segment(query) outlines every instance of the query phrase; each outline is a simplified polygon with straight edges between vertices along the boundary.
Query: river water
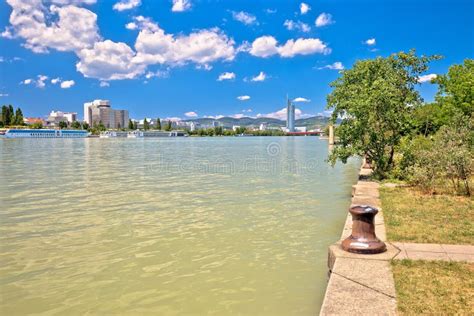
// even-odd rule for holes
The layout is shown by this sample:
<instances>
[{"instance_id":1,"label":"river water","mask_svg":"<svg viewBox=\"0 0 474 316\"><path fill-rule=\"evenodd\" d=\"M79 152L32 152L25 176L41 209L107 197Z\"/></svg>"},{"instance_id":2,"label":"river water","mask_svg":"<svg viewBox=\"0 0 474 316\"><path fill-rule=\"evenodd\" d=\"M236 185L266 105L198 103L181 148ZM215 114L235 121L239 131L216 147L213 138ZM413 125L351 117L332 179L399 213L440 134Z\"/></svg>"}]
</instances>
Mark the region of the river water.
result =
<instances>
[{"instance_id":1,"label":"river water","mask_svg":"<svg viewBox=\"0 0 474 316\"><path fill-rule=\"evenodd\" d=\"M325 161L328 151L327 141L312 137L217 137L207 138L108 139L0 139L0 314L7 315L37 313L48 315L107 314L148 315L315 315L319 310L327 283L327 246L339 238L350 201L351 186L357 179L357 161L331 168Z\"/></svg>"}]
</instances>

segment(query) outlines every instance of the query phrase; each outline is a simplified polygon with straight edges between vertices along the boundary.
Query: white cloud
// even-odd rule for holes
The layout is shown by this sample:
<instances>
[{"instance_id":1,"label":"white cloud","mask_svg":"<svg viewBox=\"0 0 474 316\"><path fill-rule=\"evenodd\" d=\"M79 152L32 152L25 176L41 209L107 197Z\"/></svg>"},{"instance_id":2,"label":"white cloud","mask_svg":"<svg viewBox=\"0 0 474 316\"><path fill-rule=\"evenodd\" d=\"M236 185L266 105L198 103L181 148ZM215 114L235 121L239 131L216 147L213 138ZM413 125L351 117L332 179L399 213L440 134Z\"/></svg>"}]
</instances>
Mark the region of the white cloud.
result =
<instances>
[{"instance_id":1,"label":"white cloud","mask_svg":"<svg viewBox=\"0 0 474 316\"><path fill-rule=\"evenodd\" d=\"M46 53L51 48L60 51L77 51L84 48L91 47L93 43L100 39L98 32L97 21L97 15L89 10L71 5L59 7L53 4L47 8L39 1L29 1L7 0L7 2L12 8L12 12L9 19L10 25L2 34L3 37L12 38L23 38L26 42L22 45L36 53ZM91 1L52 1L55 3L94 3Z\"/></svg>"},{"instance_id":2,"label":"white cloud","mask_svg":"<svg viewBox=\"0 0 474 316\"><path fill-rule=\"evenodd\" d=\"M232 80L235 79L236 76L235 73L231 72L225 72L221 74L220 74L217 80L220 81L228 80Z\"/></svg>"},{"instance_id":3,"label":"white cloud","mask_svg":"<svg viewBox=\"0 0 474 316\"><path fill-rule=\"evenodd\" d=\"M50 0L51 3L61 5L78 5L87 4L85 5L95 4L97 0Z\"/></svg>"},{"instance_id":4,"label":"white cloud","mask_svg":"<svg viewBox=\"0 0 474 316\"><path fill-rule=\"evenodd\" d=\"M109 87L110 86L109 82L105 81L101 81L99 85L101 87Z\"/></svg>"},{"instance_id":5,"label":"white cloud","mask_svg":"<svg viewBox=\"0 0 474 316\"><path fill-rule=\"evenodd\" d=\"M321 27L332 24L335 22L332 19L332 15L328 13L321 13L317 18L315 21L315 25L318 27Z\"/></svg>"},{"instance_id":6,"label":"white cloud","mask_svg":"<svg viewBox=\"0 0 474 316\"><path fill-rule=\"evenodd\" d=\"M243 96L238 96L237 99L241 101L246 101L250 99L251 97L247 95L241 95Z\"/></svg>"},{"instance_id":7,"label":"white cloud","mask_svg":"<svg viewBox=\"0 0 474 316\"><path fill-rule=\"evenodd\" d=\"M300 13L303 15L310 11L311 7L307 4L303 2L300 5Z\"/></svg>"},{"instance_id":8,"label":"white cloud","mask_svg":"<svg viewBox=\"0 0 474 316\"><path fill-rule=\"evenodd\" d=\"M19 83L21 84L28 85L32 83L33 83L33 79L29 79L31 78L27 79L26 79Z\"/></svg>"},{"instance_id":9,"label":"white cloud","mask_svg":"<svg viewBox=\"0 0 474 316\"><path fill-rule=\"evenodd\" d=\"M278 111L265 114L257 114L256 118L272 118L282 120L286 120L287 115L287 111L286 107ZM295 109L295 118L298 119L308 117L312 115L303 113L300 109L296 108Z\"/></svg>"},{"instance_id":10,"label":"white cloud","mask_svg":"<svg viewBox=\"0 0 474 316\"><path fill-rule=\"evenodd\" d=\"M129 23L128 23L125 25L126 29L132 30L136 30L138 27L138 26L135 22L131 22Z\"/></svg>"},{"instance_id":11,"label":"white cloud","mask_svg":"<svg viewBox=\"0 0 474 316\"><path fill-rule=\"evenodd\" d=\"M57 78L53 78L51 81L52 84L56 84L61 82L61 80L58 76Z\"/></svg>"},{"instance_id":12,"label":"white cloud","mask_svg":"<svg viewBox=\"0 0 474 316\"><path fill-rule=\"evenodd\" d=\"M307 99L303 97L298 97L294 99L293 102L307 102L305 103L312 101L309 99Z\"/></svg>"},{"instance_id":13,"label":"white cloud","mask_svg":"<svg viewBox=\"0 0 474 316\"><path fill-rule=\"evenodd\" d=\"M191 62L202 65L211 63L219 60L232 61L237 53L234 47L235 42L221 31L217 28L199 30L188 35L179 35L167 34L155 24L156 29L148 27L141 30L137 38L135 45L137 53L136 62L147 64L159 64L182 65Z\"/></svg>"},{"instance_id":14,"label":"white cloud","mask_svg":"<svg viewBox=\"0 0 474 316\"><path fill-rule=\"evenodd\" d=\"M278 11L276 9L272 9L269 8L265 9L265 12L268 14L274 14Z\"/></svg>"},{"instance_id":15,"label":"white cloud","mask_svg":"<svg viewBox=\"0 0 474 316\"><path fill-rule=\"evenodd\" d=\"M258 75L252 78L251 81L256 82L261 82L265 81L267 76L266 75L262 70Z\"/></svg>"},{"instance_id":16,"label":"white cloud","mask_svg":"<svg viewBox=\"0 0 474 316\"><path fill-rule=\"evenodd\" d=\"M44 88L46 85L45 81L48 79L48 76L44 75L38 75L38 79L36 81L36 86L39 88Z\"/></svg>"},{"instance_id":17,"label":"white cloud","mask_svg":"<svg viewBox=\"0 0 474 316\"><path fill-rule=\"evenodd\" d=\"M365 42L365 44L366 44L370 46L372 46L376 44L376 39L374 38L369 38L371 39L367 39Z\"/></svg>"},{"instance_id":18,"label":"white cloud","mask_svg":"<svg viewBox=\"0 0 474 316\"><path fill-rule=\"evenodd\" d=\"M168 78L169 76L169 69L165 69L167 70L158 70L154 72L148 71L145 76L146 79L150 79L154 77L161 78Z\"/></svg>"},{"instance_id":19,"label":"white cloud","mask_svg":"<svg viewBox=\"0 0 474 316\"><path fill-rule=\"evenodd\" d=\"M63 89L68 89L75 85L75 81L73 80L68 80L61 82L60 87Z\"/></svg>"},{"instance_id":20,"label":"white cloud","mask_svg":"<svg viewBox=\"0 0 474 316\"><path fill-rule=\"evenodd\" d=\"M188 0L173 0L172 12L181 12L189 10L191 7L191 2Z\"/></svg>"},{"instance_id":21,"label":"white cloud","mask_svg":"<svg viewBox=\"0 0 474 316\"><path fill-rule=\"evenodd\" d=\"M324 69L339 70L343 70L344 68L342 62L335 62L332 64L326 65L322 67L317 68L319 69Z\"/></svg>"},{"instance_id":22,"label":"white cloud","mask_svg":"<svg viewBox=\"0 0 474 316\"><path fill-rule=\"evenodd\" d=\"M245 109L241 111L244 113L251 113L252 111L252 109L248 108L250 109Z\"/></svg>"},{"instance_id":23,"label":"white cloud","mask_svg":"<svg viewBox=\"0 0 474 316\"><path fill-rule=\"evenodd\" d=\"M107 40L105 41L95 43L93 48L81 50L78 54L80 60L76 65L76 69L86 77L96 78L103 80L109 80L132 79L144 73L146 66L145 64L136 62L136 54L127 44L119 42L119 43Z\"/></svg>"},{"instance_id":24,"label":"white cloud","mask_svg":"<svg viewBox=\"0 0 474 316\"><path fill-rule=\"evenodd\" d=\"M128 10L132 9L141 5L141 0L122 0L113 5L113 9L117 11L121 11Z\"/></svg>"},{"instance_id":25,"label":"white cloud","mask_svg":"<svg viewBox=\"0 0 474 316\"><path fill-rule=\"evenodd\" d=\"M240 113L236 114L235 114L231 116L232 118L239 119L245 117L245 115Z\"/></svg>"},{"instance_id":26,"label":"white cloud","mask_svg":"<svg viewBox=\"0 0 474 316\"><path fill-rule=\"evenodd\" d=\"M7 93L0 93L0 97L7 97L10 95Z\"/></svg>"},{"instance_id":27,"label":"white cloud","mask_svg":"<svg viewBox=\"0 0 474 316\"><path fill-rule=\"evenodd\" d=\"M418 81L419 83L423 83L430 82L438 76L435 74L426 74L428 75L423 75L419 77L418 76Z\"/></svg>"},{"instance_id":28,"label":"white cloud","mask_svg":"<svg viewBox=\"0 0 474 316\"><path fill-rule=\"evenodd\" d=\"M255 16L249 13L242 11L238 12L232 12L233 19L242 23L246 25L257 24L257 20Z\"/></svg>"},{"instance_id":29,"label":"white cloud","mask_svg":"<svg viewBox=\"0 0 474 316\"><path fill-rule=\"evenodd\" d=\"M187 112L183 114L187 117L196 117L199 115L195 112L193 111L189 111L191 112Z\"/></svg>"},{"instance_id":30,"label":"white cloud","mask_svg":"<svg viewBox=\"0 0 474 316\"><path fill-rule=\"evenodd\" d=\"M309 32L311 29L311 27L307 24L300 21L285 20L284 24L283 25L289 30L298 30L304 32Z\"/></svg>"},{"instance_id":31,"label":"white cloud","mask_svg":"<svg viewBox=\"0 0 474 316\"><path fill-rule=\"evenodd\" d=\"M252 44L249 50L249 54L259 57L265 58L273 55L278 54L282 57L288 58L297 55L307 55L316 53L329 54L332 50L318 38L306 38L308 39L299 38L295 40L291 39L286 42L283 46L278 46L277 40L272 36L263 36L256 39Z\"/></svg>"}]
</instances>

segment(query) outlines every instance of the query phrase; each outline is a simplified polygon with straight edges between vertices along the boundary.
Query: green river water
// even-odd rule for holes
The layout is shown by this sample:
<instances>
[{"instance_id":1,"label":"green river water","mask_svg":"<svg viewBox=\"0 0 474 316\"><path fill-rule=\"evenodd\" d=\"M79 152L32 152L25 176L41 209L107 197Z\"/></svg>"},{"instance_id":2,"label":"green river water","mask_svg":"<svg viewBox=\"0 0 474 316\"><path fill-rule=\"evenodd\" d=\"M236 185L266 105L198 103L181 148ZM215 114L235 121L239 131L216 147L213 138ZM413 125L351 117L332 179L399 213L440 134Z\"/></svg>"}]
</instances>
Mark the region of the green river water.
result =
<instances>
[{"instance_id":1,"label":"green river water","mask_svg":"<svg viewBox=\"0 0 474 316\"><path fill-rule=\"evenodd\" d=\"M327 141L312 137L218 137L210 138L102 139L0 139L0 315L40 314L40 315L314 315L319 311L327 282L327 246L339 238L350 201L351 185L356 182L358 161L331 168L325 161L328 151Z\"/></svg>"}]
</instances>

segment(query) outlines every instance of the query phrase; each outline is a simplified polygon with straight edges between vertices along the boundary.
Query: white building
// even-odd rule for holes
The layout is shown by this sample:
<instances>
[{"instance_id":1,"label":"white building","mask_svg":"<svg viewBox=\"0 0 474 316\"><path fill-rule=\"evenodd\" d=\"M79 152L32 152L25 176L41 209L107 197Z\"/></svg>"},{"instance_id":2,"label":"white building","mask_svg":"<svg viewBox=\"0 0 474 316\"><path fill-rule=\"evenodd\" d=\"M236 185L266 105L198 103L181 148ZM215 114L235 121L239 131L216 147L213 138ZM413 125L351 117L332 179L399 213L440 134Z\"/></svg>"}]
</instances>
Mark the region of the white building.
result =
<instances>
[{"instance_id":1,"label":"white building","mask_svg":"<svg viewBox=\"0 0 474 316\"><path fill-rule=\"evenodd\" d=\"M199 128L199 123L194 122L190 122L189 125L190 131L192 132Z\"/></svg>"},{"instance_id":2,"label":"white building","mask_svg":"<svg viewBox=\"0 0 474 316\"><path fill-rule=\"evenodd\" d=\"M84 103L84 121L91 126L101 123L107 128L111 128L116 129L128 127L129 115L127 110L115 110L111 108L110 101L106 100L95 100L91 102Z\"/></svg>"},{"instance_id":3,"label":"white building","mask_svg":"<svg viewBox=\"0 0 474 316\"><path fill-rule=\"evenodd\" d=\"M75 112L52 111L51 111L46 121L47 125L56 126L61 122L66 122L69 124L73 123L77 118L77 113Z\"/></svg>"},{"instance_id":4,"label":"white building","mask_svg":"<svg viewBox=\"0 0 474 316\"><path fill-rule=\"evenodd\" d=\"M238 130L236 129L240 129L242 127L238 125L233 125L232 129L234 132Z\"/></svg>"},{"instance_id":5,"label":"white building","mask_svg":"<svg viewBox=\"0 0 474 316\"><path fill-rule=\"evenodd\" d=\"M259 130L262 131L263 131L267 130L268 124L266 122L262 122L259 127Z\"/></svg>"}]
</instances>

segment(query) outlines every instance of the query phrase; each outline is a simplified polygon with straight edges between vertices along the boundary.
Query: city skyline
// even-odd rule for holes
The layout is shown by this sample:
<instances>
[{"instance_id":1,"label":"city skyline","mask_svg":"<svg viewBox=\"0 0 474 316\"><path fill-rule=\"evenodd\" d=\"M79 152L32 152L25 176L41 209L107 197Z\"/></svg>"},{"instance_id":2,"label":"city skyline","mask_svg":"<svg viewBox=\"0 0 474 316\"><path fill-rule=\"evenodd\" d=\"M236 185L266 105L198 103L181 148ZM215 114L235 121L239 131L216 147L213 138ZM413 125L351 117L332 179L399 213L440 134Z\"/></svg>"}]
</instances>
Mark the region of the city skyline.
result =
<instances>
[{"instance_id":1,"label":"city skyline","mask_svg":"<svg viewBox=\"0 0 474 316\"><path fill-rule=\"evenodd\" d=\"M96 99L107 99L119 108L128 109L132 118L153 117L190 119L209 116L252 117L264 116L286 120L284 96L288 93L295 102L297 118L324 113L325 97L330 91L329 83L339 77L338 70L349 69L356 60L388 55L401 50L417 49L418 54L441 54L445 59L434 62L430 70L423 76L420 91L427 101L432 101L437 87L428 82L436 73L445 73L450 65L473 56L474 49L472 41L459 39L473 39L474 31L469 26L473 5L468 1L455 1L450 4L434 1L405 2L405 7L393 1L382 3L367 1L349 5L340 1L258 1L254 3L187 1L128 1L98 2L94 0L70 1L53 0L30 6L20 1L0 2L0 73L0 103L20 106L28 116L42 116L54 109L81 113L82 103ZM35 14L40 12L44 21ZM80 16L81 23L74 22Z\"/></svg>"}]
</instances>

